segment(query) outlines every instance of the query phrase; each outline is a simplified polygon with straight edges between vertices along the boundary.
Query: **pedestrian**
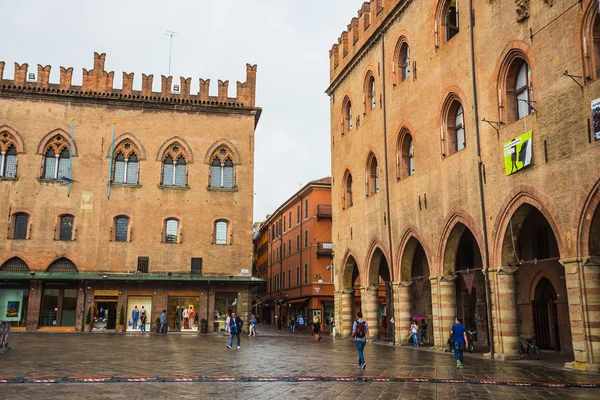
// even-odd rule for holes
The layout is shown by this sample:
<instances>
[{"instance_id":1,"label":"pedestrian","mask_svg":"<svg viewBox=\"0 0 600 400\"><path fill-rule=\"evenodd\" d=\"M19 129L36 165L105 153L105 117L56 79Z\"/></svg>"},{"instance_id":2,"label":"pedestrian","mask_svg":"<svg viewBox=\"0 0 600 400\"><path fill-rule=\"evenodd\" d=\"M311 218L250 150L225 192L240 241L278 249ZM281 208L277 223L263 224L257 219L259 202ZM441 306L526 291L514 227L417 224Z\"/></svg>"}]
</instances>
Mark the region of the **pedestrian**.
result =
<instances>
[{"instance_id":1,"label":"pedestrian","mask_svg":"<svg viewBox=\"0 0 600 400\"><path fill-rule=\"evenodd\" d=\"M230 312L228 309L225 325L225 334L227 337L230 333L230 323L231 321Z\"/></svg>"},{"instance_id":2,"label":"pedestrian","mask_svg":"<svg viewBox=\"0 0 600 400\"><path fill-rule=\"evenodd\" d=\"M368 323L362 319L362 312L357 312L357 321L354 321L351 335L350 340L354 339L358 352L358 368L366 369L366 363L364 359L364 348L367 343L371 343L369 331Z\"/></svg>"},{"instance_id":3,"label":"pedestrian","mask_svg":"<svg viewBox=\"0 0 600 400\"><path fill-rule=\"evenodd\" d=\"M302 333L304 323L304 319L303 319L302 315L300 315L297 320L297 328L300 334L301 333Z\"/></svg>"},{"instance_id":4,"label":"pedestrian","mask_svg":"<svg viewBox=\"0 0 600 400\"><path fill-rule=\"evenodd\" d=\"M240 334L243 324L243 322L240 317L236 316L236 312L232 312L229 329L230 335L230 342L227 346L228 350L232 348L234 336L237 337L237 349L240 349Z\"/></svg>"},{"instance_id":5,"label":"pedestrian","mask_svg":"<svg viewBox=\"0 0 600 400\"><path fill-rule=\"evenodd\" d=\"M283 326L283 318L278 318L277 324L278 328L278 332L281 333L281 330Z\"/></svg>"},{"instance_id":6,"label":"pedestrian","mask_svg":"<svg viewBox=\"0 0 600 400\"><path fill-rule=\"evenodd\" d=\"M294 333L295 329L295 325L296 321L295 322L295 317L292 315L290 318L289 324L290 332L293 333Z\"/></svg>"},{"instance_id":7,"label":"pedestrian","mask_svg":"<svg viewBox=\"0 0 600 400\"><path fill-rule=\"evenodd\" d=\"M166 310L163 310L163 311L160 317L160 331L161 335L162 333L166 334L167 332L167 319Z\"/></svg>"},{"instance_id":8,"label":"pedestrian","mask_svg":"<svg viewBox=\"0 0 600 400\"><path fill-rule=\"evenodd\" d=\"M252 314L251 314L249 322L249 332L248 336L256 336L256 326L257 322L255 316Z\"/></svg>"},{"instance_id":9,"label":"pedestrian","mask_svg":"<svg viewBox=\"0 0 600 400\"><path fill-rule=\"evenodd\" d=\"M140 312L140 330L142 334L145 334L146 332L146 327L147 319L146 310L145 310L142 305L142 308Z\"/></svg>"},{"instance_id":10,"label":"pedestrian","mask_svg":"<svg viewBox=\"0 0 600 400\"><path fill-rule=\"evenodd\" d=\"M418 337L417 336L418 330L418 326L416 320L413 320L409 330L413 340L413 347L419 347Z\"/></svg>"},{"instance_id":11,"label":"pedestrian","mask_svg":"<svg viewBox=\"0 0 600 400\"><path fill-rule=\"evenodd\" d=\"M428 345L429 344L429 340L427 337L427 330L428 326L426 321L424 318L421 322L421 339L420 341L422 346L426 341Z\"/></svg>"},{"instance_id":12,"label":"pedestrian","mask_svg":"<svg viewBox=\"0 0 600 400\"><path fill-rule=\"evenodd\" d=\"M313 334L315 338L315 341L319 342L321 340L320 325L320 321L318 317L316 316L314 316L313 321Z\"/></svg>"},{"instance_id":13,"label":"pedestrian","mask_svg":"<svg viewBox=\"0 0 600 400\"><path fill-rule=\"evenodd\" d=\"M330 318L330 323L331 331L330 335L334 337L334 339L336 335L335 324L334 316L332 315Z\"/></svg>"},{"instance_id":14,"label":"pedestrian","mask_svg":"<svg viewBox=\"0 0 600 400\"><path fill-rule=\"evenodd\" d=\"M452 327L450 332L451 338L454 342L454 353L457 365L457 368L461 368L463 365L463 356L464 350L468 345L467 333L466 329L462 323L462 320L457 317L455 319L455 323Z\"/></svg>"}]
</instances>

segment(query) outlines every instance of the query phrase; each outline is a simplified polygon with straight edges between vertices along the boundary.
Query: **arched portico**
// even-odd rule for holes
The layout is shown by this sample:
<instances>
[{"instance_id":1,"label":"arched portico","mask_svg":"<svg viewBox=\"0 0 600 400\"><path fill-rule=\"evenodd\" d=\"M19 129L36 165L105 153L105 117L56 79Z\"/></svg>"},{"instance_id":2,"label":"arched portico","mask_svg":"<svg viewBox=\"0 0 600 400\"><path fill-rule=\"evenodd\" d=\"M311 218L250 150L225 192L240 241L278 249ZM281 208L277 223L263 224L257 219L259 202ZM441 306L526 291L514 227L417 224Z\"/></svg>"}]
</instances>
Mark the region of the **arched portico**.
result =
<instances>
[{"instance_id":1,"label":"arched portico","mask_svg":"<svg viewBox=\"0 0 600 400\"><path fill-rule=\"evenodd\" d=\"M393 331L391 324L389 322L393 314L393 309L392 304L393 300L391 276L391 270L385 254L380 245L374 243L371 247L369 254L368 268L367 272L368 276L368 281L361 288L361 302L363 317L369 325L370 332L372 337L392 337Z\"/></svg>"},{"instance_id":2,"label":"arched portico","mask_svg":"<svg viewBox=\"0 0 600 400\"><path fill-rule=\"evenodd\" d=\"M347 337L351 334L352 324L356 317L356 313L361 309L360 277L359 268L354 257L351 253L347 253L344 259L342 267L343 271L341 279L341 290L339 294L340 298L341 308L336 314L336 318L337 334L343 337Z\"/></svg>"}]
</instances>

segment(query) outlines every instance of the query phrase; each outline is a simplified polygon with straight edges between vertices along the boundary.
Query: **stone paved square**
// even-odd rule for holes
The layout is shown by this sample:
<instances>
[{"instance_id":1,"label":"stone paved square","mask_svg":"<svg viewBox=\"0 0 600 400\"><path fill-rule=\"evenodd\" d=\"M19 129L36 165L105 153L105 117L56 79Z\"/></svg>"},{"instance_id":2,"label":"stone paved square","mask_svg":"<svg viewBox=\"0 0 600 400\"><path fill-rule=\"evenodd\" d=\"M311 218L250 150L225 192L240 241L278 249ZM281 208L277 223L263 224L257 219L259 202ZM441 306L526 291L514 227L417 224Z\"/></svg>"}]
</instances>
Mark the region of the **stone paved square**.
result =
<instances>
[{"instance_id":1,"label":"stone paved square","mask_svg":"<svg viewBox=\"0 0 600 400\"><path fill-rule=\"evenodd\" d=\"M534 365L526 361L506 362L483 360L480 355L465 358L465 367L457 371L452 354L407 347L392 347L380 342L365 349L367 369L357 370L355 346L348 340L334 340L327 336L318 344L308 335L277 334L269 327L260 326L258 337L243 337L241 349L227 350L225 336L171 334L165 335L67 334L11 334L12 350L0 357L0 377L15 376L39 377L46 376L246 376L338 377L399 376L439 378L463 378L524 380L532 382L600 382L598 374L580 373ZM351 382L320 381L308 382L235 382L188 382L52 383L0 384L3 399L93 399L100 398L127 399L144 397L212 399L219 398L270 399L280 398L311 399L543 399L598 398L600 389L529 387L518 387L484 384L456 383L372 382L361 381Z\"/></svg>"}]
</instances>

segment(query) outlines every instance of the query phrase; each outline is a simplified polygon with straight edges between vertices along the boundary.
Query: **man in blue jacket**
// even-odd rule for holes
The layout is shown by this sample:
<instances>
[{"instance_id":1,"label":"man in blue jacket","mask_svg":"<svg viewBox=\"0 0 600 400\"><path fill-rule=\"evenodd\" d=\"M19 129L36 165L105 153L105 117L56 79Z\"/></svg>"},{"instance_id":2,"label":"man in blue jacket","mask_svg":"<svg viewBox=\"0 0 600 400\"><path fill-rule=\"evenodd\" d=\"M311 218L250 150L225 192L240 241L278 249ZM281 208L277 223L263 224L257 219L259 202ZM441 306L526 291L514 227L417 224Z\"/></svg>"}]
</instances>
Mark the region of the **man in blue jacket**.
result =
<instances>
[{"instance_id":1,"label":"man in blue jacket","mask_svg":"<svg viewBox=\"0 0 600 400\"><path fill-rule=\"evenodd\" d=\"M450 334L454 341L454 353L457 364L457 368L461 368L463 364L463 357L464 349L468 346L468 342L467 333L466 329L462 323L462 320L457 317L455 320L455 323L452 327Z\"/></svg>"}]
</instances>

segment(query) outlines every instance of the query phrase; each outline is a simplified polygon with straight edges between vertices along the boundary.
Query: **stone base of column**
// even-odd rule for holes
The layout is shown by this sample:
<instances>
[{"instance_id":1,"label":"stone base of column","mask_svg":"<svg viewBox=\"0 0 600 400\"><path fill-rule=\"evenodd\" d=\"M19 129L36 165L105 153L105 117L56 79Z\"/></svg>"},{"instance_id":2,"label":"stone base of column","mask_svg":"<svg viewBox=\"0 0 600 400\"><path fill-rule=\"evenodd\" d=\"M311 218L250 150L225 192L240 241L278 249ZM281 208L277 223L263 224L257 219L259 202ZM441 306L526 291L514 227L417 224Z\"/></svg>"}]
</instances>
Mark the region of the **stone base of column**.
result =
<instances>
[{"instance_id":1,"label":"stone base of column","mask_svg":"<svg viewBox=\"0 0 600 400\"><path fill-rule=\"evenodd\" d=\"M600 372L600 364L592 364L581 362L574 361L572 362L568 362L564 365L566 369L569 369L579 371L592 372L596 373Z\"/></svg>"}]
</instances>

